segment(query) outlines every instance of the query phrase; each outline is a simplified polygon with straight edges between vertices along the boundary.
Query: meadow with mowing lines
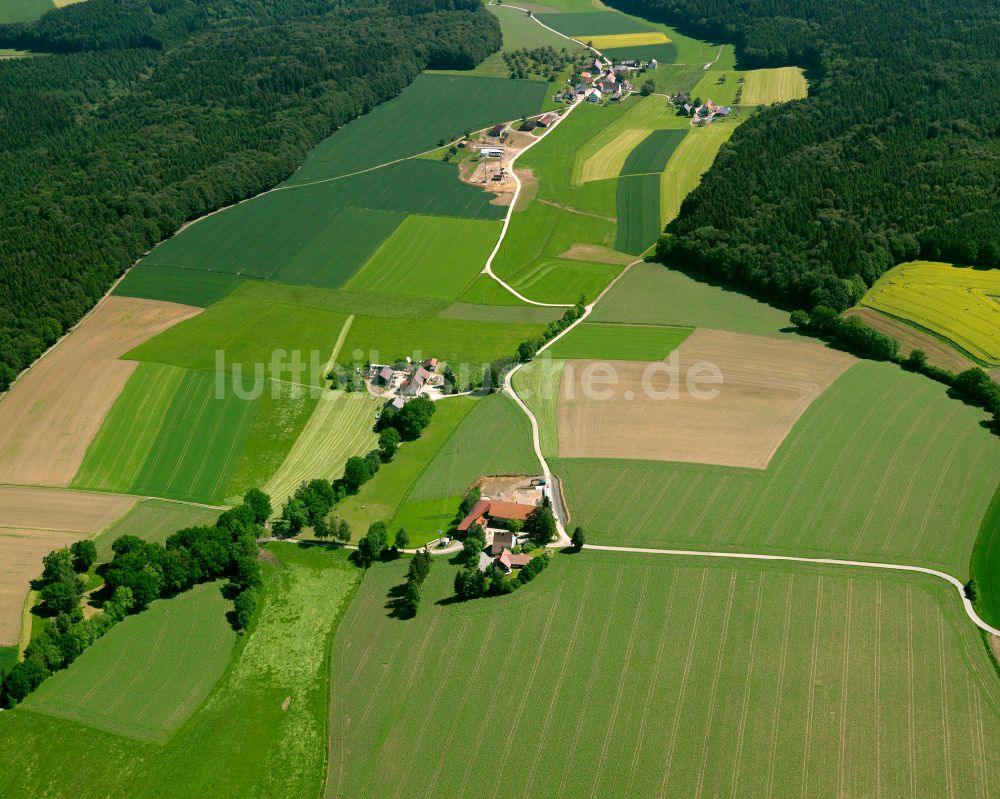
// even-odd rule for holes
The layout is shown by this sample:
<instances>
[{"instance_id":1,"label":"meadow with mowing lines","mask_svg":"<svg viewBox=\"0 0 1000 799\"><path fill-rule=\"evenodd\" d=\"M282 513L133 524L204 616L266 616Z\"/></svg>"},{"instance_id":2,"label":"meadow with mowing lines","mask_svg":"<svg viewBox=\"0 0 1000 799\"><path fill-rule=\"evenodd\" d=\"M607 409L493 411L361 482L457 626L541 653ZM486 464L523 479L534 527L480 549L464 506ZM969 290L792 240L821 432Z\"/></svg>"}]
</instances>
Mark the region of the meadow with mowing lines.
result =
<instances>
[{"instance_id":1,"label":"meadow with mowing lines","mask_svg":"<svg viewBox=\"0 0 1000 799\"><path fill-rule=\"evenodd\" d=\"M491 305L461 302L454 303L438 314L439 318L470 321L544 325L561 317L563 313L562 309L523 304L504 289L491 278L487 278L490 282L514 300L514 304Z\"/></svg>"},{"instance_id":2,"label":"meadow with mowing lines","mask_svg":"<svg viewBox=\"0 0 1000 799\"><path fill-rule=\"evenodd\" d=\"M385 616L387 592L403 578L405 561L370 570L334 641L333 669L342 678L333 685L327 797L403 795L418 785L425 796L503 796L512 782L481 766L485 759L518 763L517 793L524 796L804 796L989 795L1000 760L989 743L1000 731L1000 688L976 630L969 624L952 587L932 578L859 570L584 551L581 555L558 555L544 576L508 597L436 605L452 593L453 568L438 560L428 578L419 616L406 624ZM405 658L406 668L380 670L377 690L369 690L372 666ZM516 689L496 690L496 674L514 674ZM560 756L550 754L554 739L560 741Z\"/></svg>"},{"instance_id":3,"label":"meadow with mowing lines","mask_svg":"<svg viewBox=\"0 0 1000 799\"><path fill-rule=\"evenodd\" d=\"M437 298L451 300L461 294L477 277L499 237L502 225L500 221L492 221L411 215L402 223L346 285L345 289Z\"/></svg>"},{"instance_id":4,"label":"meadow with mowing lines","mask_svg":"<svg viewBox=\"0 0 1000 799\"><path fill-rule=\"evenodd\" d=\"M132 535L153 543L164 543L171 534L184 528L214 524L221 512L220 508L205 507L159 499L147 499L139 502L125 515L101 531L94 539L98 552L98 562L110 561L113 556L112 545L116 539L124 535Z\"/></svg>"},{"instance_id":5,"label":"meadow with mowing lines","mask_svg":"<svg viewBox=\"0 0 1000 799\"><path fill-rule=\"evenodd\" d=\"M340 176L376 166L395 159L410 157L439 146L439 140L451 141L462 136L464 131L481 129L496 123L538 113L550 90L546 82L494 77L422 74L397 96L349 123L319 144L288 182L298 184ZM401 135L401 125L405 125L405 135Z\"/></svg>"},{"instance_id":6,"label":"meadow with mowing lines","mask_svg":"<svg viewBox=\"0 0 1000 799\"><path fill-rule=\"evenodd\" d=\"M241 282L235 275L201 270L151 266L144 261L141 265L132 268L117 285L112 294L122 296L168 301L198 307L206 307L224 298Z\"/></svg>"},{"instance_id":7,"label":"meadow with mowing lines","mask_svg":"<svg viewBox=\"0 0 1000 799\"><path fill-rule=\"evenodd\" d=\"M573 359L643 361L656 361L664 359L690 335L692 328L668 327L611 323L598 323L584 322L554 343L548 350L552 358L563 360Z\"/></svg>"},{"instance_id":8,"label":"meadow with mowing lines","mask_svg":"<svg viewBox=\"0 0 1000 799\"><path fill-rule=\"evenodd\" d=\"M226 503L238 504L241 497L252 488L260 488L283 464L321 400L313 391L302 387L271 381L266 384L256 404L255 410L241 455L225 491Z\"/></svg>"},{"instance_id":9,"label":"meadow with mowing lines","mask_svg":"<svg viewBox=\"0 0 1000 799\"><path fill-rule=\"evenodd\" d=\"M716 105L731 106L737 103L736 94L743 86L743 98L740 102L741 105L751 105L745 99L746 91L745 84L740 82L745 73L729 70L718 70L714 69L704 72L703 76L693 88L690 94L691 98L699 98L704 102L713 101Z\"/></svg>"},{"instance_id":10,"label":"meadow with mowing lines","mask_svg":"<svg viewBox=\"0 0 1000 799\"><path fill-rule=\"evenodd\" d=\"M616 199L618 223L615 249L638 256L654 244L661 232L659 203L660 193L660 174L644 174L642 175L630 175L619 178L617 184Z\"/></svg>"},{"instance_id":11,"label":"meadow with mowing lines","mask_svg":"<svg viewBox=\"0 0 1000 799\"><path fill-rule=\"evenodd\" d=\"M6 746L0 754L0 792L6 796L32 796L41 799L64 797L69 783L80 799L139 796L187 799L192 796L266 796L272 799L296 799L317 794L324 780L329 706L329 656L332 636L361 576L359 570L348 562L346 551L331 552L323 548L304 548L287 543L267 545L269 561L262 563L264 585L260 592L260 608L247 635L241 637L222 679L191 719L163 745L112 735L88 725L86 719L78 723L19 708L0 714L0 738L19 741L18 752ZM124 671L115 676L122 687L138 675Z\"/></svg>"},{"instance_id":12,"label":"meadow with mowing lines","mask_svg":"<svg viewBox=\"0 0 1000 799\"><path fill-rule=\"evenodd\" d=\"M157 601L141 614L127 618L82 654L70 667L53 675L23 704L26 710L76 722L125 737L164 743L192 715L226 670L237 637L224 615L231 604L221 595L221 582L201 584L171 599Z\"/></svg>"},{"instance_id":13,"label":"meadow with mowing lines","mask_svg":"<svg viewBox=\"0 0 1000 799\"><path fill-rule=\"evenodd\" d=\"M625 160L620 173L621 176L655 173L661 173L665 168L672 155L688 134L688 130L662 129L654 130L632 149Z\"/></svg>"},{"instance_id":14,"label":"meadow with mowing lines","mask_svg":"<svg viewBox=\"0 0 1000 799\"><path fill-rule=\"evenodd\" d=\"M183 367L213 373L221 367L228 374L236 367L241 368L243 376L252 377L257 369L265 376L315 386L322 386L326 378L323 367L329 359L347 318L344 314L312 307L298 307L231 295L184 324L178 325L125 354L128 359ZM291 361L293 351L298 351L304 368L300 374L282 365ZM271 373L271 363L276 359L278 374ZM220 351L224 360L218 360Z\"/></svg>"},{"instance_id":15,"label":"meadow with mowing lines","mask_svg":"<svg viewBox=\"0 0 1000 799\"><path fill-rule=\"evenodd\" d=\"M284 460L263 486L276 506L290 496L301 482L319 477L331 480L341 477L347 458L356 455L364 455L376 447L377 437L372 428L382 403L368 394L326 390L320 397L300 436L294 440L294 444Z\"/></svg>"},{"instance_id":16,"label":"meadow with mowing lines","mask_svg":"<svg viewBox=\"0 0 1000 799\"><path fill-rule=\"evenodd\" d=\"M579 177L580 182L584 183L595 180L615 179L621 172L625 162L629 155L637 145L650 135L650 131L643 129L624 129L617 136L588 158L582 165Z\"/></svg>"},{"instance_id":17,"label":"meadow with mowing lines","mask_svg":"<svg viewBox=\"0 0 1000 799\"><path fill-rule=\"evenodd\" d=\"M737 119L692 129L677 146L667 162L660 181L660 225L664 227L678 216L683 201L699 184L703 175L713 163L719 151L732 135L738 124Z\"/></svg>"},{"instance_id":18,"label":"meadow with mowing lines","mask_svg":"<svg viewBox=\"0 0 1000 799\"><path fill-rule=\"evenodd\" d=\"M558 433L557 412L559 393L566 361L552 358L547 350L543 354L520 368L513 376L512 381L513 388L535 416L539 431L540 444L543 455L547 458L558 455Z\"/></svg>"},{"instance_id":19,"label":"meadow with mowing lines","mask_svg":"<svg viewBox=\"0 0 1000 799\"><path fill-rule=\"evenodd\" d=\"M564 459L552 467L561 477L573 522L585 526L591 542L624 545L763 552L904 563L942 569L964 580L981 523L1000 478L1000 442L979 424L985 418L983 412L947 398L944 387L891 365L861 361L846 372L806 410L763 472L690 464Z\"/></svg>"},{"instance_id":20,"label":"meadow with mowing lines","mask_svg":"<svg viewBox=\"0 0 1000 799\"><path fill-rule=\"evenodd\" d=\"M788 314L737 292L699 281L681 272L656 263L639 263L622 277L594 309L589 321L703 327L760 335L780 336L782 330L789 328Z\"/></svg>"},{"instance_id":21,"label":"meadow with mowing lines","mask_svg":"<svg viewBox=\"0 0 1000 799\"><path fill-rule=\"evenodd\" d=\"M217 504L224 500L230 483L253 428L260 401L241 398L231 389L221 398L216 395L217 388L215 375L187 370L172 398L152 447L137 473L129 492L144 495Z\"/></svg>"},{"instance_id":22,"label":"meadow with mowing lines","mask_svg":"<svg viewBox=\"0 0 1000 799\"><path fill-rule=\"evenodd\" d=\"M523 474L538 474L540 466L532 448L530 423L527 417L510 397L503 394L493 394L482 399L464 419L417 480L408 496L407 500L429 500L463 495L476 479L486 475Z\"/></svg>"},{"instance_id":23,"label":"meadow with mowing lines","mask_svg":"<svg viewBox=\"0 0 1000 799\"><path fill-rule=\"evenodd\" d=\"M449 439L465 417L473 410L477 401L467 396L461 396L439 401L431 423L418 440L402 444L392 461L381 468L373 478L362 486L358 494L349 497L337 507L337 514L348 521L356 538L362 536L373 522L393 520L413 486ZM435 532L423 541L412 535L412 545L416 547L437 536ZM393 534L396 528L390 524L390 529Z\"/></svg>"},{"instance_id":24,"label":"meadow with mowing lines","mask_svg":"<svg viewBox=\"0 0 1000 799\"><path fill-rule=\"evenodd\" d=\"M411 356L415 361L435 357L451 365L458 374L460 364L468 364L474 369L496 358L515 354L519 342L540 336L541 325L490 323L438 318L404 319L357 316L354 321L341 351L340 363L356 360L354 353L360 351L362 363L366 358L381 364Z\"/></svg>"},{"instance_id":25,"label":"meadow with mowing lines","mask_svg":"<svg viewBox=\"0 0 1000 799\"><path fill-rule=\"evenodd\" d=\"M745 105L763 105L805 98L808 93L808 85L802 69L798 67L783 67L752 70L745 73L741 103Z\"/></svg>"},{"instance_id":26,"label":"meadow with mowing lines","mask_svg":"<svg viewBox=\"0 0 1000 799\"><path fill-rule=\"evenodd\" d=\"M940 337L982 364L995 367L1000 364L1000 272L935 262L916 261L895 267L883 275L861 300L861 304L902 320Z\"/></svg>"}]
</instances>

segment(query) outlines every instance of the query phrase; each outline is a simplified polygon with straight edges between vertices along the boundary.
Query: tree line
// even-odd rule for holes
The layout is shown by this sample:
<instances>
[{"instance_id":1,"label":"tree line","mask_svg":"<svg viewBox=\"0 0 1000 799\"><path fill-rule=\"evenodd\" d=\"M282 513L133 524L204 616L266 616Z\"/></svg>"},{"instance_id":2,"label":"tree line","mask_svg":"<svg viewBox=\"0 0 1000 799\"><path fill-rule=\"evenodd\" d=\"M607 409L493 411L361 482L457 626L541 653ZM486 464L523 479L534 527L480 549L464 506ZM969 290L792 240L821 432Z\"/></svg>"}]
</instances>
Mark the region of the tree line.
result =
<instances>
[{"instance_id":1,"label":"tree line","mask_svg":"<svg viewBox=\"0 0 1000 799\"><path fill-rule=\"evenodd\" d=\"M256 488L246 494L241 504L222 513L214 526L190 527L175 532L162 544L146 541L134 535L122 535L112 543L113 560L98 569L104 576L102 610L86 620L81 607L87 574L97 559L96 546L88 539L45 555L42 574L31 586L38 591L42 610L50 618L24 651L24 658L0 678L0 706L10 708L16 706L54 672L67 667L87 648L128 615L145 610L153 600L172 597L203 582L227 578L222 593L234 602L228 618L237 631L247 628L256 606L257 590L261 585L257 539L264 535L264 525L272 510L269 496Z\"/></svg>"},{"instance_id":2,"label":"tree line","mask_svg":"<svg viewBox=\"0 0 1000 799\"><path fill-rule=\"evenodd\" d=\"M501 46L499 22L474 0L283 0L92 0L50 12L35 22L0 26L0 47L28 48L44 56L0 61L0 205L5 219L0 229L0 390L91 308L128 266L190 219L261 192L288 177L316 143L342 125L402 91L423 68L470 68Z\"/></svg>"},{"instance_id":3,"label":"tree line","mask_svg":"<svg viewBox=\"0 0 1000 799\"><path fill-rule=\"evenodd\" d=\"M741 67L798 65L807 68L811 86L808 99L762 109L739 127L658 245L661 260L686 264L794 308L824 305L842 312L889 267L918 258L1000 268L1000 83L1000 4L947 0L931 4L909 0L859 7L849 0L611 0L618 8L675 25L701 38L735 42Z\"/></svg>"}]
</instances>

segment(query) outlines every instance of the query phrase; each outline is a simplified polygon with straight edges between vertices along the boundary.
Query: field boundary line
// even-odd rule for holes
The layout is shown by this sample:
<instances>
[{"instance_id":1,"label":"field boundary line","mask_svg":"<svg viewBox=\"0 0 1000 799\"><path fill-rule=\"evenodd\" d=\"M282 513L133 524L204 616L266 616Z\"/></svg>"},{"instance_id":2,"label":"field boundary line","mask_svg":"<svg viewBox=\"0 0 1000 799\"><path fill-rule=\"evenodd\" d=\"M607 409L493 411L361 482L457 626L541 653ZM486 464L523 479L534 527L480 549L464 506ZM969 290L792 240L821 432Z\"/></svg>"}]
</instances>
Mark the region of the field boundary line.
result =
<instances>
[{"instance_id":1,"label":"field boundary line","mask_svg":"<svg viewBox=\"0 0 1000 799\"><path fill-rule=\"evenodd\" d=\"M949 583L958 591L967 615L977 627L992 635L1000 636L1000 630L990 625L980 617L965 594L965 586L958 578L937 569L912 565L880 562L825 558L812 558L800 556L737 552L668 549L585 544L584 548L589 550L618 552L640 554L654 554L678 556L722 558L802 563L806 564L856 567L917 573L936 577Z\"/></svg>"}]
</instances>

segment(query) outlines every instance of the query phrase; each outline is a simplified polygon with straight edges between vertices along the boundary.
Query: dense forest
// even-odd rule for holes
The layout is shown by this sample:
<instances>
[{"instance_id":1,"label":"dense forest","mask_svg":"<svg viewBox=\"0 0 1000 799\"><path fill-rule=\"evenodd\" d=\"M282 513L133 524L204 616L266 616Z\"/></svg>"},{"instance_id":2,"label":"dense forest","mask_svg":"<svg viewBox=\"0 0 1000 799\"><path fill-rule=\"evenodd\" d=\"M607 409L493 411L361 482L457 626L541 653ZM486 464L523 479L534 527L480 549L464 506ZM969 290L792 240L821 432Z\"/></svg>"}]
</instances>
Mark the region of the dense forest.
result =
<instances>
[{"instance_id":1,"label":"dense forest","mask_svg":"<svg viewBox=\"0 0 1000 799\"><path fill-rule=\"evenodd\" d=\"M764 110L740 127L659 245L660 255L743 285L783 303L809 307L821 303L842 311L885 270L902 261L923 258L1000 268L1000 4L983 0L876 0L861 5L853 0L610 0L621 9L671 23L704 38L735 42L742 67L798 65L809 69L810 98Z\"/></svg>"},{"instance_id":2,"label":"dense forest","mask_svg":"<svg viewBox=\"0 0 1000 799\"><path fill-rule=\"evenodd\" d=\"M0 62L0 378L0 391L91 307L129 265L189 219L262 191L286 178L321 137L401 91L425 67L470 68L501 46L498 21L474 0L91 0L48 13L36 22L0 26L0 47L24 48L48 55Z\"/></svg>"}]
</instances>

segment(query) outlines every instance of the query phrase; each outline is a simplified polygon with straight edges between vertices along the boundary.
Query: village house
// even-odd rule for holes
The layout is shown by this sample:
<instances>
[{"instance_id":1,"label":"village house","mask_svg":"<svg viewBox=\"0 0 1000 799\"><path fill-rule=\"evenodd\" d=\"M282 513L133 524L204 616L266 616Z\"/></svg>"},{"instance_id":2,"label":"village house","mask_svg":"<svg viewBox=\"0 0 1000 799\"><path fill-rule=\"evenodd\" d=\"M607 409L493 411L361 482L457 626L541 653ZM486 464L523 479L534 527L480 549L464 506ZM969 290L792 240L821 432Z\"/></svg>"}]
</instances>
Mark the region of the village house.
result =
<instances>
[{"instance_id":1,"label":"village house","mask_svg":"<svg viewBox=\"0 0 1000 799\"><path fill-rule=\"evenodd\" d=\"M431 375L428 371L421 366L417 368L411 377L404 383L400 389L400 394L406 396L417 396L425 386Z\"/></svg>"},{"instance_id":2,"label":"village house","mask_svg":"<svg viewBox=\"0 0 1000 799\"><path fill-rule=\"evenodd\" d=\"M493 562L497 565L508 575L514 568L522 568L528 564L532 559L531 555L523 554L515 554L508 550L504 550Z\"/></svg>"},{"instance_id":3,"label":"village house","mask_svg":"<svg viewBox=\"0 0 1000 799\"><path fill-rule=\"evenodd\" d=\"M386 365L381 367L374 375L372 379L375 384L387 387L391 385L393 380L394 372L391 366Z\"/></svg>"},{"instance_id":4,"label":"village house","mask_svg":"<svg viewBox=\"0 0 1000 799\"><path fill-rule=\"evenodd\" d=\"M651 69L657 69L658 65L657 59L653 58L648 63L648 68Z\"/></svg>"},{"instance_id":5,"label":"village house","mask_svg":"<svg viewBox=\"0 0 1000 799\"><path fill-rule=\"evenodd\" d=\"M437 370L438 362L438 358L427 358L423 363L423 368L430 372L434 372Z\"/></svg>"},{"instance_id":6,"label":"village house","mask_svg":"<svg viewBox=\"0 0 1000 799\"><path fill-rule=\"evenodd\" d=\"M598 88L592 88L586 95L585 99L587 102L600 103L603 101L603 96L601 90Z\"/></svg>"}]
</instances>

